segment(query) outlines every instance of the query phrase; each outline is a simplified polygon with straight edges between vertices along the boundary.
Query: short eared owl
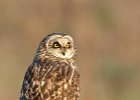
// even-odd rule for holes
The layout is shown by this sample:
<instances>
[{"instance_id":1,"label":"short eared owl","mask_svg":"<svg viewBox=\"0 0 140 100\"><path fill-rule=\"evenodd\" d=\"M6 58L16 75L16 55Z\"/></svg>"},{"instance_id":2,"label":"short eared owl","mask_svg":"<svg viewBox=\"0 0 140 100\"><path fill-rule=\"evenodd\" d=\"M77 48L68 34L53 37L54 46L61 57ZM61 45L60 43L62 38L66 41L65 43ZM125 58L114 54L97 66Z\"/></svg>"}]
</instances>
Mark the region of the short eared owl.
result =
<instances>
[{"instance_id":1,"label":"short eared owl","mask_svg":"<svg viewBox=\"0 0 140 100\"><path fill-rule=\"evenodd\" d=\"M21 91L20 100L78 100L80 92L80 82L79 78L80 78L79 72L75 63L76 49L73 39L68 34L64 33L56 32L58 33L52 33L45 37L41 42L38 49L35 57L32 64L29 67L25 75Z\"/></svg>"}]
</instances>

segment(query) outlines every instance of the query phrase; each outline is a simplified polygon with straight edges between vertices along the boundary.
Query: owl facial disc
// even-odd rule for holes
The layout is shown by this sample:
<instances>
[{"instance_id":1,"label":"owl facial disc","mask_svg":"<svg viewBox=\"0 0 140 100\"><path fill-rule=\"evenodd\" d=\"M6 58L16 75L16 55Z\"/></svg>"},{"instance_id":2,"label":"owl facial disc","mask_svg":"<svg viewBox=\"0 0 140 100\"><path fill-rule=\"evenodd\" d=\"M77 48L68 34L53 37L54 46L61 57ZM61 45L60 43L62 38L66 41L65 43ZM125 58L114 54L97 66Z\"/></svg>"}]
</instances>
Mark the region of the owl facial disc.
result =
<instances>
[{"instance_id":1,"label":"owl facial disc","mask_svg":"<svg viewBox=\"0 0 140 100\"><path fill-rule=\"evenodd\" d=\"M50 53L54 56L57 57L62 58L69 59L73 57L75 53L74 43L72 38L68 35L60 36L62 35L54 35L56 36L51 36L49 40L48 40L46 45L47 45L49 52Z\"/></svg>"}]
</instances>

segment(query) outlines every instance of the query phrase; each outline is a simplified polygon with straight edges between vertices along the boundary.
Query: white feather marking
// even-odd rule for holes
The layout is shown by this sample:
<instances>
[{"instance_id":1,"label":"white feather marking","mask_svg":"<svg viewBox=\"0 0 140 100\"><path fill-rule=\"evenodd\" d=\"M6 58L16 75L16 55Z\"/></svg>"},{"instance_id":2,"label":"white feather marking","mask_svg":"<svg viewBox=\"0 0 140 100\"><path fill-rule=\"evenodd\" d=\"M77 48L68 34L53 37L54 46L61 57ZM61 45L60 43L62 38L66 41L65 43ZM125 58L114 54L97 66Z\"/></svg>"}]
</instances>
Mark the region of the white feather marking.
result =
<instances>
[{"instance_id":1,"label":"white feather marking","mask_svg":"<svg viewBox=\"0 0 140 100\"><path fill-rule=\"evenodd\" d=\"M67 84L64 84L64 89L67 90L68 86Z\"/></svg>"},{"instance_id":2,"label":"white feather marking","mask_svg":"<svg viewBox=\"0 0 140 100\"><path fill-rule=\"evenodd\" d=\"M71 76L69 80L69 84L71 84L73 76L74 76L75 67L71 62L72 72Z\"/></svg>"},{"instance_id":3,"label":"white feather marking","mask_svg":"<svg viewBox=\"0 0 140 100\"><path fill-rule=\"evenodd\" d=\"M78 88L77 86L77 90L80 90L79 86Z\"/></svg>"},{"instance_id":4,"label":"white feather marking","mask_svg":"<svg viewBox=\"0 0 140 100\"><path fill-rule=\"evenodd\" d=\"M43 81L41 81L41 86L44 86L45 82Z\"/></svg>"},{"instance_id":5,"label":"white feather marking","mask_svg":"<svg viewBox=\"0 0 140 100\"><path fill-rule=\"evenodd\" d=\"M33 83L33 88L35 86L36 82L34 80Z\"/></svg>"},{"instance_id":6,"label":"white feather marking","mask_svg":"<svg viewBox=\"0 0 140 100\"><path fill-rule=\"evenodd\" d=\"M67 97L64 97L64 100L67 100Z\"/></svg>"}]
</instances>

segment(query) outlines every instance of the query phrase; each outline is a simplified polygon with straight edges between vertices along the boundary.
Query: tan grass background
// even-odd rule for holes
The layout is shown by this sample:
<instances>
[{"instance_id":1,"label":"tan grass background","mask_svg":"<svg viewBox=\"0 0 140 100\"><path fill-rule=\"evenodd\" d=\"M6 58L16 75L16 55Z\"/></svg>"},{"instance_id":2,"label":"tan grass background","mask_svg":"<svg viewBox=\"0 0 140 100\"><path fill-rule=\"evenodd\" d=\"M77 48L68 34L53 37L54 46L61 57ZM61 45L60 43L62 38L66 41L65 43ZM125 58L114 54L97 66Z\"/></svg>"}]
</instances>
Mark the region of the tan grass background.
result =
<instances>
[{"instance_id":1,"label":"tan grass background","mask_svg":"<svg viewBox=\"0 0 140 100\"><path fill-rule=\"evenodd\" d=\"M34 56L39 43L43 37L52 32L65 32L71 34L74 38L78 47L78 57L77 61L81 74L81 81L82 87L81 96L80 100L140 100L140 34L140 0L0 0L0 66L0 100L18 100L21 86L23 80L24 74L27 68L32 62Z\"/></svg>"}]
</instances>

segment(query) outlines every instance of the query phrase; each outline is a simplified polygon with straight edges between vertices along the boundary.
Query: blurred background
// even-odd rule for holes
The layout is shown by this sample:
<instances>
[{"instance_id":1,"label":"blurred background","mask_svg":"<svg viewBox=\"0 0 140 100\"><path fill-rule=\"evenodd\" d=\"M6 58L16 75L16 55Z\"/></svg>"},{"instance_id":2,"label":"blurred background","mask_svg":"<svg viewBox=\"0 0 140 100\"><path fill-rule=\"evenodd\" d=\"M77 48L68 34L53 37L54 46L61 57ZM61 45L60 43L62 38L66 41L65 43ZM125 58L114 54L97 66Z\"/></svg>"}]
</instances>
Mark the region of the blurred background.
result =
<instances>
[{"instance_id":1,"label":"blurred background","mask_svg":"<svg viewBox=\"0 0 140 100\"><path fill-rule=\"evenodd\" d=\"M81 74L81 81L82 87L81 96L80 100L140 100L140 33L140 0L0 0L0 62L1 60L0 67L0 100L19 100L20 91L24 75L28 67L32 62L38 45L42 39L44 37L48 34L54 32L64 32L68 33L73 36L78 47L78 56L77 61Z\"/></svg>"}]
</instances>

